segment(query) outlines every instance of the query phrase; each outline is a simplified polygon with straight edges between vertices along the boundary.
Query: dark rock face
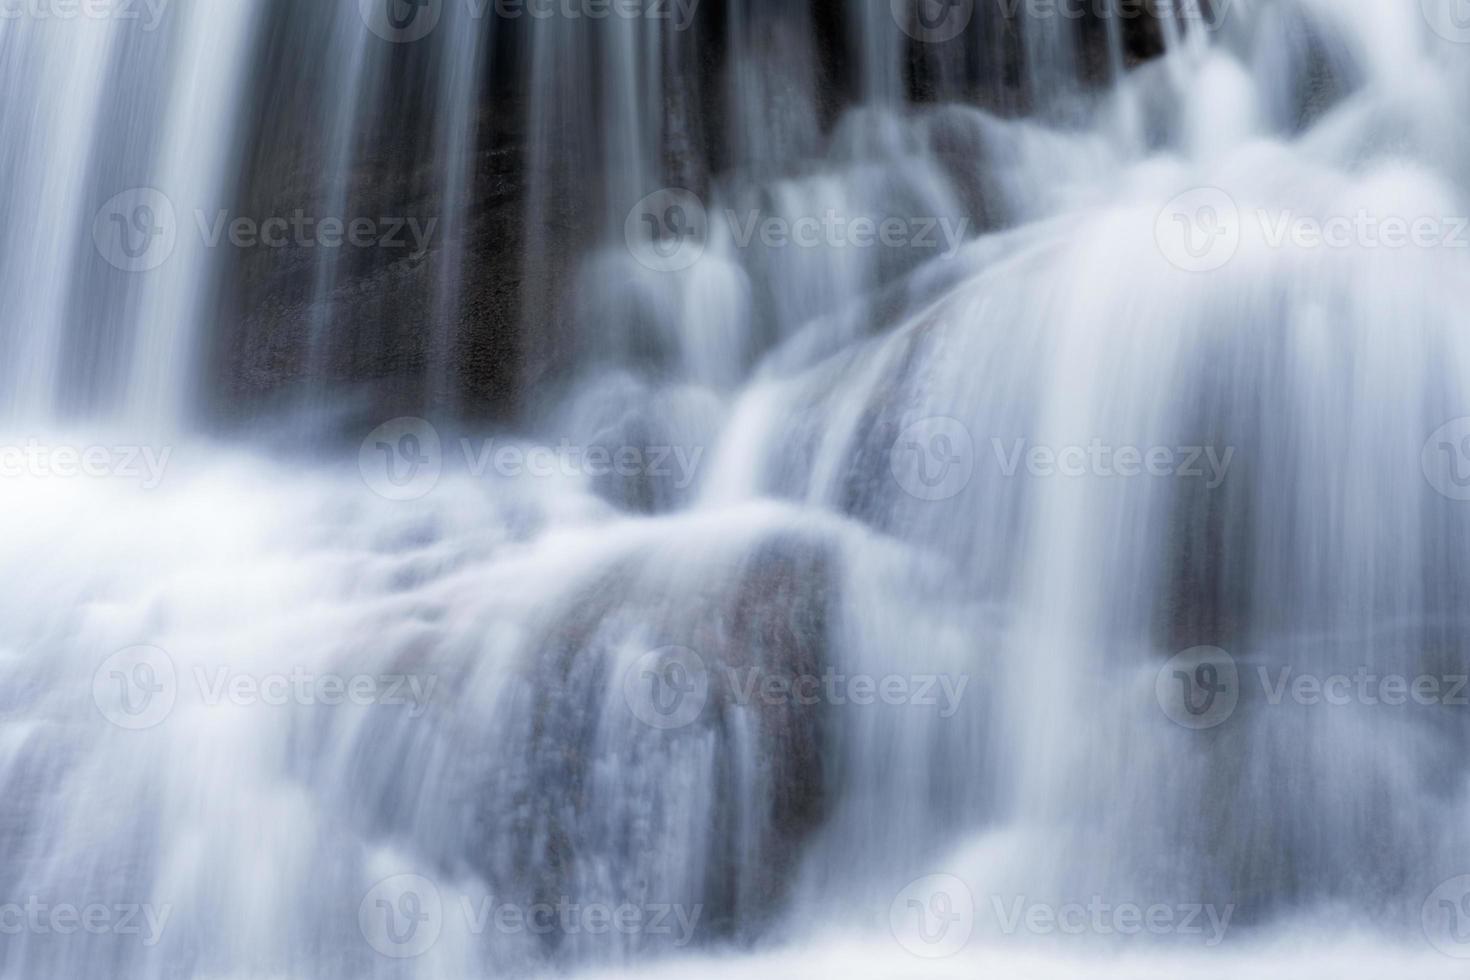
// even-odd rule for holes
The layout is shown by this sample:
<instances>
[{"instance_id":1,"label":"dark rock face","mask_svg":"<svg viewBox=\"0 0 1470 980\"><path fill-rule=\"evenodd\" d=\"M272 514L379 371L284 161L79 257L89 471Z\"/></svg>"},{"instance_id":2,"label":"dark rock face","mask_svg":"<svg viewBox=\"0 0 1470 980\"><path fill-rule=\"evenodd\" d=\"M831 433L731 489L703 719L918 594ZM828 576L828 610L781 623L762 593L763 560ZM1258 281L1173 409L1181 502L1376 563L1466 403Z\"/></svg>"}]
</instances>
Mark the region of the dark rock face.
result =
<instances>
[{"instance_id":1,"label":"dark rock face","mask_svg":"<svg viewBox=\"0 0 1470 980\"><path fill-rule=\"evenodd\" d=\"M252 74L259 82L234 216L413 219L432 230L425 248L343 247L324 259L321 246L227 248L221 262L221 294L208 395L218 424L229 426L302 405L356 405L368 419L428 410L468 419L513 421L537 387L559 382L577 338L566 325L579 259L601 236L602 215L613 210L595 177L607 167L590 148L606 144L593 93L562 92L556 99L587 106L580 125L532 135L531 22L485 18L476 25L486 36L475 137L460 164L469 178L469 199L446 193L441 89L447 30L424 43L373 46L351 119L341 118L342 80L327 67L344 42L320 10L277 0ZM735 159L731 147L729 33L734 14L728 0L707 0L666 75L661 145L669 181L701 191ZM910 97L916 101L970 101L996 111L1026 111L1018 36L1012 23L985 64L959 39L952 53L914 41L908 46ZM817 124L829 129L856 98L851 11L835 0L814 0L803 10L747 0L740 15L782 36L809 36ZM1085 67L1106 62L1107 33L1093 14L1076 26L1082 81L1106 75ZM1123 21L1123 36L1130 59L1152 57L1160 48L1156 18ZM333 133L351 127L346 170L334 158ZM324 420L327 428L351 429L356 419ZM587 48L592 70L606 52ZM540 200L529 198L533 183L544 189ZM455 286L446 309L444 284Z\"/></svg>"}]
</instances>

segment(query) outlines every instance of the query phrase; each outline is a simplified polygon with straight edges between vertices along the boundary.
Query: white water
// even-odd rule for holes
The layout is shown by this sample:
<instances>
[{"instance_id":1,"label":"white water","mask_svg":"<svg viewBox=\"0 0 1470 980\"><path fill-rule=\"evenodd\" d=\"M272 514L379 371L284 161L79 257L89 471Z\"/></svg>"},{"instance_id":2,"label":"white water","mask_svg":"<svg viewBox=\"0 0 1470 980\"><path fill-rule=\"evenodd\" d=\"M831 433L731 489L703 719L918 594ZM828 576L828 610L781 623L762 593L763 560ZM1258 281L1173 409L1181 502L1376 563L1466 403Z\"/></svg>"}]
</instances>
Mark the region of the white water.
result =
<instances>
[{"instance_id":1,"label":"white water","mask_svg":"<svg viewBox=\"0 0 1470 980\"><path fill-rule=\"evenodd\" d=\"M0 937L5 977L525 977L547 969L599 976L1449 976L1462 970L1420 921L1441 883L1468 873L1464 707L1272 704L1251 681L1257 670L1453 675L1465 671L1468 511L1427 482L1420 457L1434 430L1470 412L1470 343L1459 297L1470 249L1278 246L1256 212L1451 218L1470 210L1469 49L1442 39L1414 3L1238 2L1218 32L1192 35L1088 105L1084 128L1000 119L963 106L850 112L824 138L748 143L764 97L760 45L736 45L731 118L740 170L716 182L706 256L682 273L647 270L618 243L625 200L665 182L650 39L623 24L608 37L607 125L588 159L606 161L607 233L580 270L576 384L536 428L545 441L703 450L691 482L472 475L457 458L459 429L441 423L445 476L420 500L385 500L375 444L306 461L194 436L173 441L163 481L6 476L1 547L0 902L138 903L171 911L160 939L31 931ZM673 732L640 721L623 679L665 647L693 649L707 668L965 678L967 691L951 717L918 705L742 706L717 681L704 712ZM978 194L992 221L948 259L909 250L741 248L723 212L956 215ZM133 445L136 429L64 429L47 403L70 390L51 359L69 268L4 253L0 282L43 287L6 339L36 352L38 393L13 399L4 445ZM1222 479L1006 476L998 456L1019 439L1038 446L1205 447L1234 454ZM526 907L540 901L697 907L694 936L474 931L458 903L491 897ZM1006 933L995 905L1091 901L1232 909L1224 936ZM425 706L209 703L218 677L401 675L435 685ZM1170 656L1203 643L1229 648L1245 682L1235 715L1208 732L1175 725L1154 693ZM1223 190L1240 214L1235 257L1204 273L1177 268L1166 203L1204 186ZM911 881L940 873L976 902L972 938L948 958L889 920ZM442 902L432 945L400 960L380 953L358 915L377 896L400 908L402 874L428 879ZM147 676L109 656L140 644L166 652L175 705L146 731L117 726L110 681ZM969 436L969 481L934 500L894 458L911 434ZM538 27L535 72L563 71L533 102L543 131L588 108L569 99L581 38ZM85 73L34 146L63 157L101 123ZM1300 125L1307 42L1355 83ZM83 177L4 158L40 188L39 216L81 209ZM203 272L151 281L153 310L183 310ZM160 110L166 147L206 130L198 103ZM1032 71L1050 81L1066 56L1031 35ZM892 67L881 54L867 93L882 103ZM48 231L41 254L67 255L75 243ZM224 83L180 90L167 94L221 100ZM174 394L161 375L127 399Z\"/></svg>"}]
</instances>

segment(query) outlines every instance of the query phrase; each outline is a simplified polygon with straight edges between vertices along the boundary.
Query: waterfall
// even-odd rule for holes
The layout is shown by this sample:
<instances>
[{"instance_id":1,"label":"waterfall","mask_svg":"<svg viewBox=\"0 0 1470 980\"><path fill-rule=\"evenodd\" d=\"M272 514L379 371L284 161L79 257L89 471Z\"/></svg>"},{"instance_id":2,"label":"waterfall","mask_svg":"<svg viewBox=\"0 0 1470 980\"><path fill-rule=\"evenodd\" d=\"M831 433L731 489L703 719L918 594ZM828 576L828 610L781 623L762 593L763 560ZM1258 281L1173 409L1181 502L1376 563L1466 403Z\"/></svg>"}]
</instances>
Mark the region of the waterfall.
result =
<instances>
[{"instance_id":1,"label":"waterfall","mask_svg":"<svg viewBox=\"0 0 1470 980\"><path fill-rule=\"evenodd\" d=\"M1457 976L1470 951L1470 613L1470 335L1458 291L1470 270L1470 29L1456 0L1180 0L1174 3L927 0L626 0L190 0L26 1L0 13L0 580L0 978L724 977Z\"/></svg>"}]
</instances>

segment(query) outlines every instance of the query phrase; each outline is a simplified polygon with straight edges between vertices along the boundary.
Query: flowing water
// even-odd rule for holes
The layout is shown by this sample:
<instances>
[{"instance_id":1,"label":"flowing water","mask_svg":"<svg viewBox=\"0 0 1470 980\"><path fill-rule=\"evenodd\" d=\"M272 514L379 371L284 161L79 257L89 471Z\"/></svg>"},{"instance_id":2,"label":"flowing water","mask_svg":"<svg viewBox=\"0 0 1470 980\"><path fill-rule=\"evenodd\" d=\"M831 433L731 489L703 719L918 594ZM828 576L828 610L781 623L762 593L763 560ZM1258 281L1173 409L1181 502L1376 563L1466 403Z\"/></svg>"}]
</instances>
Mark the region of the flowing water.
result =
<instances>
[{"instance_id":1,"label":"flowing water","mask_svg":"<svg viewBox=\"0 0 1470 980\"><path fill-rule=\"evenodd\" d=\"M852 104L834 109L818 4L736 0L692 12L719 19L720 65L675 20L555 17L511 23L475 3L282 5L262 0L177 0L150 23L116 16L0 18L0 466L0 976L20 978L641 976L1452 976L1470 953L1470 612L1470 335L1461 292L1470 264L1470 21L1454 0L1219 0L1160 19L1162 57L1132 65L1119 3L1096 4L1097 47L1051 4L1007 20L983 3L955 39L911 39L903 5L853 0L841 8ZM294 173L323 215L349 214L373 152L393 72L408 72L424 183L453 211L432 277L422 418L381 415L343 441L320 435L331 349L366 330L334 307L353 271L323 250L304 264L308 397L257 425L219 430L199 405L215 374L229 256L198 225L235 198L274 106L300 100L315 138ZM453 413L468 282L485 273L465 244L486 188L470 154L501 107L485 79L508 71L526 107L524 254L496 255L496 268L525 270L522 347L541 354L515 426L478 426ZM936 98L910 101L906 74L922 68Z\"/></svg>"}]
</instances>

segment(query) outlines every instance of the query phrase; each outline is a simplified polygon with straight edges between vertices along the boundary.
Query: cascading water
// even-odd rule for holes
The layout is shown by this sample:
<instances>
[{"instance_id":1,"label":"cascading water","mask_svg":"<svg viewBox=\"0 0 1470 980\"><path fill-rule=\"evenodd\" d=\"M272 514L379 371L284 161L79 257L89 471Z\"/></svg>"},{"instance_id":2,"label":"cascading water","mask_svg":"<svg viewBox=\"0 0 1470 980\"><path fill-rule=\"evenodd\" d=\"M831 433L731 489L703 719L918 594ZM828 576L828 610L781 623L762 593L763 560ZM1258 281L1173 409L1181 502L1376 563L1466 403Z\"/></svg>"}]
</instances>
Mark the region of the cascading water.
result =
<instances>
[{"instance_id":1,"label":"cascading water","mask_svg":"<svg viewBox=\"0 0 1470 980\"><path fill-rule=\"evenodd\" d=\"M476 2L188 0L148 7L119 1L72 19L37 1L0 20L0 379L0 613L0 976L17 978L647 976L1455 976L1470 950L1467 663L1470 659L1470 345L1456 291L1470 267L1470 31L1453 0L1226 0L1161 6L905 2L629 4L618 14ZM318 237L265 255L232 222L291 215L397 223L429 230L412 248L333 249ZM515 421L489 426L467 408L481 351L513 362Z\"/></svg>"}]
</instances>

